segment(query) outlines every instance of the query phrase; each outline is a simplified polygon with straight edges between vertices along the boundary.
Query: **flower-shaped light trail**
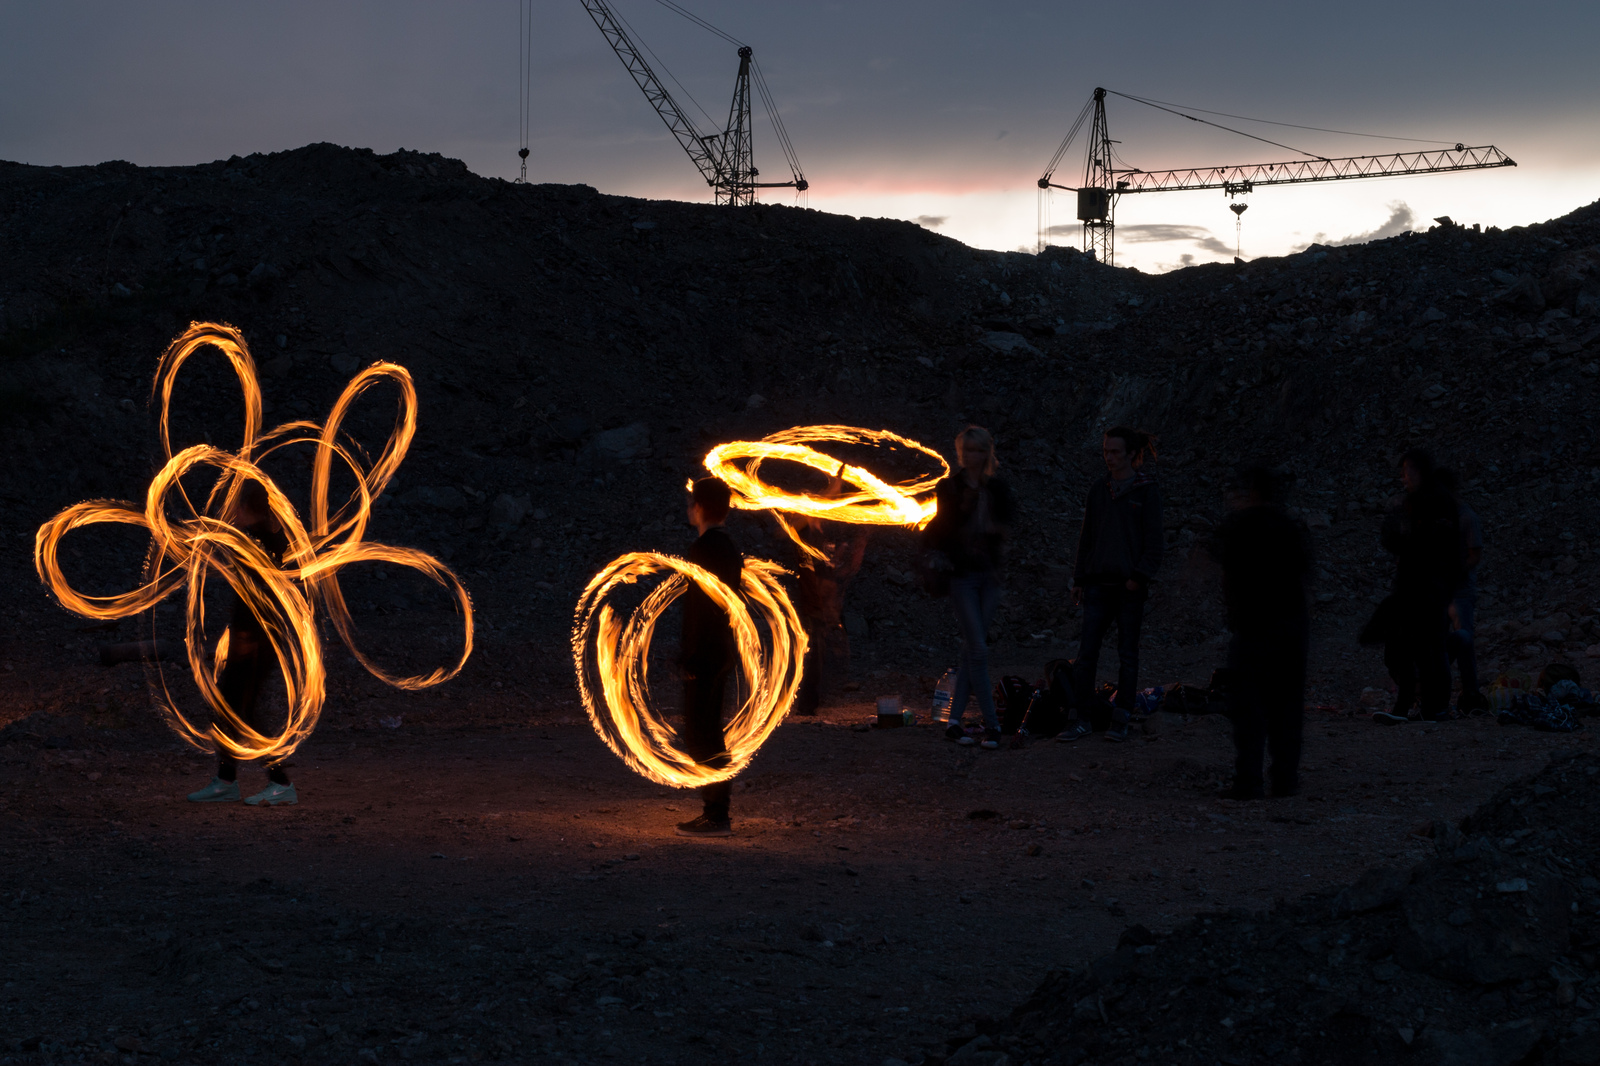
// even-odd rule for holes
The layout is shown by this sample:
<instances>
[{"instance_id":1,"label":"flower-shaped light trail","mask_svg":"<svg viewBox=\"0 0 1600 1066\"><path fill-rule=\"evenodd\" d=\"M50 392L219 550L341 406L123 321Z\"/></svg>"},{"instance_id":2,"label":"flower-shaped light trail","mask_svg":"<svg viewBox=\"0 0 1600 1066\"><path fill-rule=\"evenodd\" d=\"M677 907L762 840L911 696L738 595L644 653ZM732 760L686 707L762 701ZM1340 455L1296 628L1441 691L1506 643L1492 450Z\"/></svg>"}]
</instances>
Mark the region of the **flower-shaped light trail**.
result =
<instances>
[{"instance_id":1,"label":"flower-shaped light trail","mask_svg":"<svg viewBox=\"0 0 1600 1066\"><path fill-rule=\"evenodd\" d=\"M822 560L821 552L801 538L784 515L795 514L850 524L893 525L920 528L932 519L936 507L932 494L939 480L950 472L944 458L925 445L888 431L836 425L819 425L788 428L758 440L730 442L713 447L704 459L705 469L731 486L733 507L748 510L768 509L804 554ZM818 450L814 445L828 444L910 449L932 459L938 472L891 483L860 466L845 463ZM762 463L773 460L792 462L840 479L843 489L836 495L777 489L761 477Z\"/></svg>"},{"instance_id":2,"label":"flower-shaped light trail","mask_svg":"<svg viewBox=\"0 0 1600 1066\"><path fill-rule=\"evenodd\" d=\"M703 568L673 556L645 552L622 555L590 580L577 605L572 644L579 689L593 725L604 741L632 769L655 782L678 787L698 786L732 778L743 769L786 714L798 689L807 641L798 617L778 578L784 569L765 560L746 560L740 589L736 593ZM668 606L687 589L692 580L730 616L747 697L725 727L725 745L730 758L718 768L702 765L680 750L676 730L651 707L647 669L649 648L659 619ZM666 575L626 618L620 618L606 599L621 587L660 575Z\"/></svg>"},{"instance_id":3,"label":"flower-shaped light trail","mask_svg":"<svg viewBox=\"0 0 1600 1066\"><path fill-rule=\"evenodd\" d=\"M471 600L454 572L424 552L364 541L372 506L405 456L416 430L417 397L409 372L397 365L377 362L359 373L345 388L324 424L298 420L261 433L262 398L253 361L241 333L230 326L195 322L162 355L154 387L160 398L160 434L167 461L151 482L143 508L127 501L94 500L70 506L38 529L35 545L36 570L65 608L91 619L112 620L143 613L182 588L186 597L187 652L191 672L213 714L210 723L196 722L179 709L163 683L157 700L180 736L201 750L225 749L241 760L284 758L314 730L325 699L325 670L315 614L319 605L351 653L375 676L398 688L414 690L436 685L458 674L474 646ZM464 647L455 665L412 677L396 677L380 669L361 651L337 578L342 567L358 562L380 562L413 568L451 592L463 617ZM285 681L289 709L282 730L268 736L241 719L222 697L218 682L227 655L228 633L224 631L207 661L204 596L208 574L223 578L262 624ZM223 352L241 383L245 408L243 440L235 453L199 444L172 454L167 420L175 377L188 358L207 345ZM142 586L123 594L95 597L75 591L62 573L57 558L59 543L72 530L99 523L126 524L146 528L152 536ZM401 412L378 460L365 466L355 448L341 441L341 426L352 404L369 387L387 380L401 392ZM280 568L253 539L227 521L242 484L252 478L265 487L270 511L286 535L288 547ZM309 529L259 463L274 451L301 442L314 445ZM329 513L329 484L335 459L353 473L357 488L337 510ZM217 478L203 505L195 506L180 481L186 474L209 467Z\"/></svg>"}]
</instances>

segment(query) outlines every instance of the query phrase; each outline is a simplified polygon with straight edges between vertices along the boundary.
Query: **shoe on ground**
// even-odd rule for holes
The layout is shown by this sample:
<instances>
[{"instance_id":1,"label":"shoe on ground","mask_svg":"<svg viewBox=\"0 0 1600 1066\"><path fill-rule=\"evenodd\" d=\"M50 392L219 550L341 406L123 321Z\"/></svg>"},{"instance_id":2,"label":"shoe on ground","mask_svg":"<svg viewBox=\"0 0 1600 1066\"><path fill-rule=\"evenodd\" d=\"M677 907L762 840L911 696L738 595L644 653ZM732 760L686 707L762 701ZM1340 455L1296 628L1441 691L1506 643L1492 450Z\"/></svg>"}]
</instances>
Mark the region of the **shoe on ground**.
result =
<instances>
[{"instance_id":1,"label":"shoe on ground","mask_svg":"<svg viewBox=\"0 0 1600 1066\"><path fill-rule=\"evenodd\" d=\"M1114 723L1105 731L1104 740L1111 742L1123 742L1127 740L1129 736L1129 723Z\"/></svg>"},{"instance_id":2,"label":"shoe on ground","mask_svg":"<svg viewBox=\"0 0 1600 1066\"><path fill-rule=\"evenodd\" d=\"M711 838L728 837L733 835L730 820L714 820L702 815L689 821L677 824L675 830L677 835L694 838Z\"/></svg>"},{"instance_id":3,"label":"shoe on ground","mask_svg":"<svg viewBox=\"0 0 1600 1066\"><path fill-rule=\"evenodd\" d=\"M1265 798L1264 790L1261 785L1251 786L1243 786L1236 784L1219 793L1219 798L1224 799L1243 801L1259 800Z\"/></svg>"},{"instance_id":4,"label":"shoe on ground","mask_svg":"<svg viewBox=\"0 0 1600 1066\"><path fill-rule=\"evenodd\" d=\"M1372 714L1372 722L1381 725L1395 725L1406 724L1410 721L1405 715L1390 711L1380 710Z\"/></svg>"},{"instance_id":5,"label":"shoe on ground","mask_svg":"<svg viewBox=\"0 0 1600 1066\"><path fill-rule=\"evenodd\" d=\"M996 750L1000 747L1001 734L999 730L985 730L984 736L980 746L987 750Z\"/></svg>"},{"instance_id":6,"label":"shoe on ground","mask_svg":"<svg viewBox=\"0 0 1600 1066\"><path fill-rule=\"evenodd\" d=\"M1430 722L1446 722L1459 720L1465 717L1460 712L1448 708L1432 716L1423 716L1421 721Z\"/></svg>"},{"instance_id":7,"label":"shoe on ground","mask_svg":"<svg viewBox=\"0 0 1600 1066\"><path fill-rule=\"evenodd\" d=\"M956 741L957 744L963 746L973 746L977 744L976 738L964 732Z\"/></svg>"},{"instance_id":8,"label":"shoe on ground","mask_svg":"<svg viewBox=\"0 0 1600 1066\"><path fill-rule=\"evenodd\" d=\"M962 724L952 722L946 729L944 734L946 739L960 743L966 735Z\"/></svg>"},{"instance_id":9,"label":"shoe on ground","mask_svg":"<svg viewBox=\"0 0 1600 1066\"><path fill-rule=\"evenodd\" d=\"M1089 725L1081 720L1074 720L1055 738L1059 742L1068 743L1077 741L1091 734L1092 730Z\"/></svg>"},{"instance_id":10,"label":"shoe on ground","mask_svg":"<svg viewBox=\"0 0 1600 1066\"><path fill-rule=\"evenodd\" d=\"M225 781L218 777L214 777L209 785L198 791L188 794L187 799L192 802L202 803L238 801L241 797L237 781Z\"/></svg>"},{"instance_id":11,"label":"shoe on ground","mask_svg":"<svg viewBox=\"0 0 1600 1066\"><path fill-rule=\"evenodd\" d=\"M265 789L245 799L247 805L262 806L291 805L297 804L298 799L295 787L292 783L286 785L275 783L269 783Z\"/></svg>"},{"instance_id":12,"label":"shoe on ground","mask_svg":"<svg viewBox=\"0 0 1600 1066\"><path fill-rule=\"evenodd\" d=\"M1463 691L1459 697L1456 706L1457 712L1462 716L1487 714L1491 709L1486 696L1480 691Z\"/></svg>"}]
</instances>

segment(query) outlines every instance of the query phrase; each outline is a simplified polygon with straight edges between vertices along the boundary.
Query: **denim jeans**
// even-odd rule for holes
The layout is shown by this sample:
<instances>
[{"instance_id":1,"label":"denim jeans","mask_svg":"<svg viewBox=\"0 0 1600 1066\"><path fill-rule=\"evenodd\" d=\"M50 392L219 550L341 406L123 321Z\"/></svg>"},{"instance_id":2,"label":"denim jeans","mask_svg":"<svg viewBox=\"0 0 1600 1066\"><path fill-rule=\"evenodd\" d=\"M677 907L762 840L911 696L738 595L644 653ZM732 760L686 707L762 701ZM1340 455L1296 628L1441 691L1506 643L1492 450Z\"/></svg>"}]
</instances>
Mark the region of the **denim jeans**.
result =
<instances>
[{"instance_id":1,"label":"denim jeans","mask_svg":"<svg viewBox=\"0 0 1600 1066\"><path fill-rule=\"evenodd\" d=\"M1118 629L1119 672L1113 719L1119 725L1129 722L1137 691L1139 639L1146 594L1143 590L1132 591L1120 584L1091 584L1083 588L1084 617L1079 656L1076 663L1074 701L1076 708L1087 708L1093 696L1100 650L1107 632L1114 622Z\"/></svg>"},{"instance_id":2,"label":"denim jeans","mask_svg":"<svg viewBox=\"0 0 1600 1066\"><path fill-rule=\"evenodd\" d=\"M1463 694L1477 692L1479 688L1476 666L1474 645L1476 585L1474 575L1469 571L1467 579L1457 592L1453 601L1456 617L1456 627L1449 633L1447 646L1450 657L1457 661Z\"/></svg>"},{"instance_id":3,"label":"denim jeans","mask_svg":"<svg viewBox=\"0 0 1600 1066\"><path fill-rule=\"evenodd\" d=\"M970 696L975 695L982 713L985 728L999 732L1000 725L995 708L988 667L987 634L1001 591L998 576L988 570L951 578L950 597L963 643L951 709L951 723L960 723Z\"/></svg>"}]
</instances>

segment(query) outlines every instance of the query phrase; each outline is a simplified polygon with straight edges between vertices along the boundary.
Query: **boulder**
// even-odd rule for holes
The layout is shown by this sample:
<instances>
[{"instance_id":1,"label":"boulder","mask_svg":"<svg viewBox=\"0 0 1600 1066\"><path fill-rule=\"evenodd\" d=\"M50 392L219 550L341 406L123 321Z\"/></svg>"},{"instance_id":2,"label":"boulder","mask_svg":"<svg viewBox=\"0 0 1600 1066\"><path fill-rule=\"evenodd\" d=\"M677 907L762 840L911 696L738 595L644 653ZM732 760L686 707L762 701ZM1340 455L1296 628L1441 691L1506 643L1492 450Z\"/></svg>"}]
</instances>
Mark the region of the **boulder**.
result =
<instances>
[{"instance_id":1,"label":"boulder","mask_svg":"<svg viewBox=\"0 0 1600 1066\"><path fill-rule=\"evenodd\" d=\"M532 510L530 495L514 496L508 493L500 493L491 504L489 520L491 526L504 530L516 529L528 516Z\"/></svg>"},{"instance_id":2,"label":"boulder","mask_svg":"<svg viewBox=\"0 0 1600 1066\"><path fill-rule=\"evenodd\" d=\"M992 331L979 336L977 343L988 350L1005 355L1039 355L1043 354L1019 333Z\"/></svg>"},{"instance_id":3,"label":"boulder","mask_svg":"<svg viewBox=\"0 0 1600 1066\"><path fill-rule=\"evenodd\" d=\"M651 437L648 423L641 421L595 434L586 447L585 452L589 459L602 462L614 462L647 457L651 452Z\"/></svg>"}]
</instances>

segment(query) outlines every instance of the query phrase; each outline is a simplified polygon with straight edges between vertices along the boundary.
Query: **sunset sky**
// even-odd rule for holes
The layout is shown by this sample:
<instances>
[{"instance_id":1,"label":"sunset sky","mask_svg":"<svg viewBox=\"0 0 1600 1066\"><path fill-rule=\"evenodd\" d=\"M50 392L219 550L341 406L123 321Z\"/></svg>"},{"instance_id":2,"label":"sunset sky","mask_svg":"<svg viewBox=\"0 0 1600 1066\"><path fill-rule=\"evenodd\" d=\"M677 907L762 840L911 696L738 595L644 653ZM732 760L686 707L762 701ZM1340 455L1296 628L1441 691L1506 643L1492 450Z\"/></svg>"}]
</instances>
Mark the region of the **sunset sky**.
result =
<instances>
[{"instance_id":1,"label":"sunset sky","mask_svg":"<svg viewBox=\"0 0 1600 1066\"><path fill-rule=\"evenodd\" d=\"M1038 176L1095 85L1197 108L1356 132L1499 146L1519 162L1517 169L1261 190L1249 196L1241 237L1245 257L1282 253L1307 244L1426 227L1434 216L1505 226L1547 219L1600 198L1600 69L1591 52L1600 35L1600 3L1373 2L1092 5L1055 2L764 3L698 0L685 6L755 47L811 184L809 207L854 215L912 219L977 247L1032 248L1038 232ZM518 6L515 0L483 2L68 3L0 5L0 159L67 166L120 158L143 164L191 163L328 141L387 152L402 146L461 158L478 174L514 178L518 160ZM534 3L530 180L589 183L607 193L707 201L709 192L576 0ZM1119 206L1118 264L1156 270L1232 257L1236 225L1221 192L1125 196ZM732 47L650 0L615 0L614 6L684 88L680 101L706 131L725 118L738 60ZM1142 169L1290 160L1296 155L1112 97L1107 112L1122 157ZM1323 156L1391 151L1428 146L1218 120ZM756 162L770 178L783 170L766 118L756 112ZM1055 194L1050 217L1076 242L1072 194ZM1076 185L1084 156L1075 145L1056 178ZM776 189L765 200L795 202Z\"/></svg>"}]
</instances>

